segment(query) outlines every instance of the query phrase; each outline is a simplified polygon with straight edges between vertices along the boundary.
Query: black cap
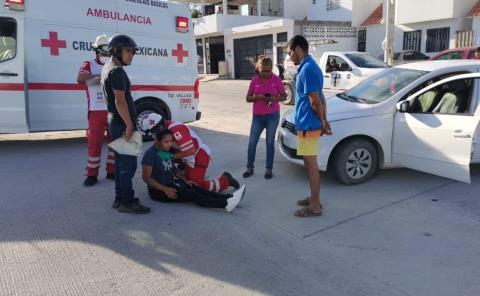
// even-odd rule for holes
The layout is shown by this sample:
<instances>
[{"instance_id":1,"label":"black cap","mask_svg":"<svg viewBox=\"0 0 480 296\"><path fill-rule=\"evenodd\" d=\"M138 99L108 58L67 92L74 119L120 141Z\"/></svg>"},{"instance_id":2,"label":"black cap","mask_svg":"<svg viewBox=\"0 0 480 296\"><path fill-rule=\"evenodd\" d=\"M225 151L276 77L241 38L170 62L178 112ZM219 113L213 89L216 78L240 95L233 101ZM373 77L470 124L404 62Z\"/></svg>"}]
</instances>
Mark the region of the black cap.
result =
<instances>
[{"instance_id":1,"label":"black cap","mask_svg":"<svg viewBox=\"0 0 480 296\"><path fill-rule=\"evenodd\" d=\"M112 36L109 41L108 48L109 53L114 53L111 51L115 51L124 48L128 48L133 50L138 51L138 47L134 40L130 37L126 35L119 34L119 35Z\"/></svg>"}]
</instances>

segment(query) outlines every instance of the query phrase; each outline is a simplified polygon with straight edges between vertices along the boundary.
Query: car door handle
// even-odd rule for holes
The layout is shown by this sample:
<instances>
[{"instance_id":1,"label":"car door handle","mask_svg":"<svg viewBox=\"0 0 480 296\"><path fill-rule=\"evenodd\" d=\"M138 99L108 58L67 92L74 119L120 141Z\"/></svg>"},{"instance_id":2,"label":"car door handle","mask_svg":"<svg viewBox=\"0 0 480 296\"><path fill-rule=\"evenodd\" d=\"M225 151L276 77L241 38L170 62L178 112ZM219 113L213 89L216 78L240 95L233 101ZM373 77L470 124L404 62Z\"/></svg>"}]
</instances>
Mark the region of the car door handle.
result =
<instances>
[{"instance_id":1,"label":"car door handle","mask_svg":"<svg viewBox=\"0 0 480 296\"><path fill-rule=\"evenodd\" d=\"M14 77L18 76L18 73L13 73L7 72L9 73L5 72L1 72L0 75L1 76Z\"/></svg>"},{"instance_id":2,"label":"car door handle","mask_svg":"<svg viewBox=\"0 0 480 296\"><path fill-rule=\"evenodd\" d=\"M470 139L472 136L469 134L454 134L453 137L459 139Z\"/></svg>"}]
</instances>

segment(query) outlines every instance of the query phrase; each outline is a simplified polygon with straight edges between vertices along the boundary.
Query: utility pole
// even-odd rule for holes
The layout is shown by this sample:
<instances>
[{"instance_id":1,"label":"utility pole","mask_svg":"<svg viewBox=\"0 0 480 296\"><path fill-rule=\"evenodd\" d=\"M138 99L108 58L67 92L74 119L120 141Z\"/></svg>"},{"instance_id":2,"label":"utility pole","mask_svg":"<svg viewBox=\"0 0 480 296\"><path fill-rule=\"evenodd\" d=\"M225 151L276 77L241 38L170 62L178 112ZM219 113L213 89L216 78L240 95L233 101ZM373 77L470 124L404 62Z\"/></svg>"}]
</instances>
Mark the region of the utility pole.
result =
<instances>
[{"instance_id":1,"label":"utility pole","mask_svg":"<svg viewBox=\"0 0 480 296\"><path fill-rule=\"evenodd\" d=\"M395 22L396 0L386 0L387 5L386 28L386 34L384 52L384 61L387 65L392 66L393 64L394 42L395 26Z\"/></svg>"}]
</instances>

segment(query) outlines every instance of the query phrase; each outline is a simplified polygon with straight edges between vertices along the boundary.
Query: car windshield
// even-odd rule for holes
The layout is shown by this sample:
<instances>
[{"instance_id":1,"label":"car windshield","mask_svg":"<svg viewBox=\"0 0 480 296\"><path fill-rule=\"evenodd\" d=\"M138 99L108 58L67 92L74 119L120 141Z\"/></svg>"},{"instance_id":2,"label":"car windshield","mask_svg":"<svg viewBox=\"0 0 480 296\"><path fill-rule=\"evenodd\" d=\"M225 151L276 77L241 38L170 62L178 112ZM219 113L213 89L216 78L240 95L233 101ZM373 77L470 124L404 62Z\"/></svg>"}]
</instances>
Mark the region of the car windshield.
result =
<instances>
[{"instance_id":1,"label":"car windshield","mask_svg":"<svg viewBox=\"0 0 480 296\"><path fill-rule=\"evenodd\" d=\"M398 68L390 68L376 74L373 76L363 81L354 87L347 91L338 95L339 98L360 103L375 104L382 102L389 98L414 81L429 72L426 71Z\"/></svg>"},{"instance_id":2,"label":"car windshield","mask_svg":"<svg viewBox=\"0 0 480 296\"><path fill-rule=\"evenodd\" d=\"M388 66L379 60L367 54L355 53L348 53L350 54L345 54L347 58L349 58L357 67L364 68L387 68Z\"/></svg>"}]
</instances>

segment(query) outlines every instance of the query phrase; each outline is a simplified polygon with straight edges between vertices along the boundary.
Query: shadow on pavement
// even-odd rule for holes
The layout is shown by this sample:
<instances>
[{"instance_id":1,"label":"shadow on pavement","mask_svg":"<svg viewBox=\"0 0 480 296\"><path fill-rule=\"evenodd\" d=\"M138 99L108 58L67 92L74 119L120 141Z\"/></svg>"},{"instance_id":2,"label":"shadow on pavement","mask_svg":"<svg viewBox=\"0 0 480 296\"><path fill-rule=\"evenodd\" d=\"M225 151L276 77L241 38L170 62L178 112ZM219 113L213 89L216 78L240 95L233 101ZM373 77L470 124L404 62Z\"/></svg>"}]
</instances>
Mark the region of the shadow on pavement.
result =
<instances>
[{"instance_id":1,"label":"shadow on pavement","mask_svg":"<svg viewBox=\"0 0 480 296\"><path fill-rule=\"evenodd\" d=\"M0 239L2 243L26 242L32 244L29 255L18 253L10 261L0 256L0 262L26 269L41 271L42 265L75 263L80 271L85 269L81 266L92 260L94 267L127 278L133 267L115 256L99 256L94 249L89 253L78 254L53 246L51 242L71 241L103 247L162 274L158 280L172 281L189 280L184 270L244 289L246 295L254 292L272 295L358 295L356 291L364 291L363 295L404 295L397 290L341 260L324 250L320 250L301 237L348 218L354 210L367 211L366 206L357 207L345 217L327 217L323 220L309 221L295 219L292 214L296 197L303 197L307 189L306 177L303 169L284 160L280 153L276 154L275 178L269 183L262 179L265 158L263 138L258 147L257 174L247 181L249 188L244 204L231 214L216 210L204 209L191 205L160 204L149 200L138 168L135 180L136 194L154 211L145 217L121 214L109 208L113 198L113 183L102 178L96 187L86 188L81 186L86 157L86 141L82 138L61 140L26 142L0 142L1 207L0 212ZM245 166L248 137L196 128L200 135L205 138L213 151L213 166L208 173L215 175L229 170L239 177ZM442 179L405 170L391 170L383 172L368 184L351 187L337 185L327 173L326 203L333 209L351 206L352 198L359 199L384 186L382 182L392 182L400 175L412 176L405 184L434 179L436 185L446 182ZM377 203L389 203L389 196ZM152 144L146 142L145 149ZM405 186L399 183L397 189ZM103 170L105 156L102 160Z\"/></svg>"}]
</instances>

